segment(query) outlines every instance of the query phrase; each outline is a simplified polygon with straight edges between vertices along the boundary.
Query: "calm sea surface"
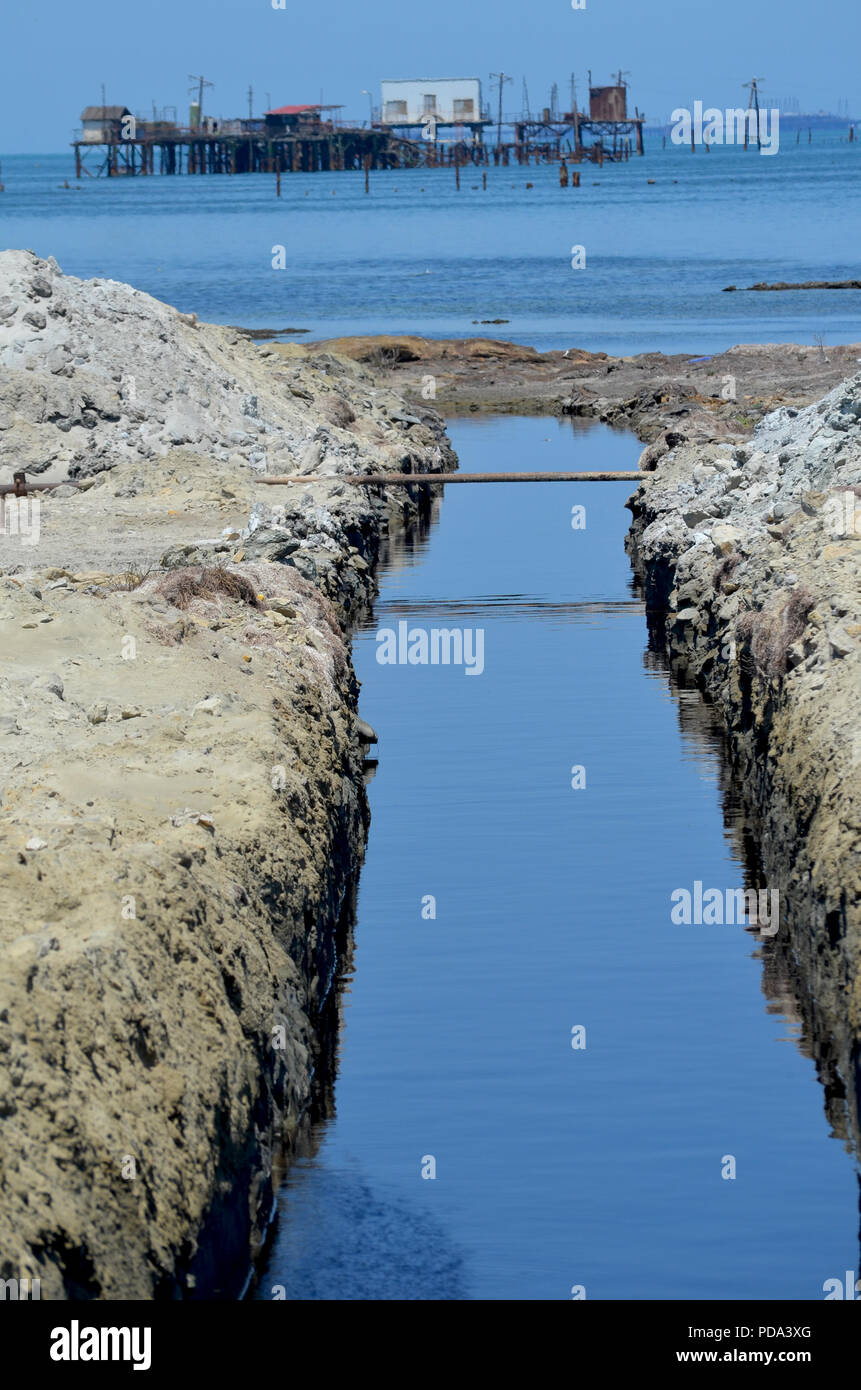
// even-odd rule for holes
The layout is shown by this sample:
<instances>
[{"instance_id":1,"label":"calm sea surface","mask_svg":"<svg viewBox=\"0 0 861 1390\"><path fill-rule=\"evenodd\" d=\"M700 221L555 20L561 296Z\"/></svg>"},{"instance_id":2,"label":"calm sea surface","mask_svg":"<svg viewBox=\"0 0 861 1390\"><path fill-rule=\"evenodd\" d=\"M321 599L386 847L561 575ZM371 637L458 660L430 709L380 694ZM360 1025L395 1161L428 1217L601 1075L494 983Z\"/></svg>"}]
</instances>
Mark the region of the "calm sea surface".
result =
<instances>
[{"instance_id":1,"label":"calm sea surface","mask_svg":"<svg viewBox=\"0 0 861 1390\"><path fill-rule=\"evenodd\" d=\"M850 144L836 133L815 132L811 146L787 132L773 158L727 146L693 154L647 135L647 156L617 165L581 165L582 187L560 189L555 166L489 168L486 192L479 174L464 169L459 193L451 170L374 172L368 197L361 173L283 176L281 201L275 197L274 176L162 176L128 179L74 179L73 154L1 157L0 243L54 256L69 274L119 278L206 320L256 327L307 327L313 336L406 331L439 336L492 335L544 348L577 346L623 354L656 349L702 354L749 341L861 341L861 291L723 294L723 287L761 281L857 278L861 193L861 141ZM272 247L286 248L287 269L272 270ZM574 245L586 247L586 269L570 268ZM483 326L474 321L498 317L509 323Z\"/></svg>"},{"instance_id":2,"label":"calm sea surface","mask_svg":"<svg viewBox=\"0 0 861 1390\"><path fill-rule=\"evenodd\" d=\"M728 830L739 820L730 798L722 810L720 753L706 710L693 692L675 693L647 644L646 623L623 548L628 484L450 488L428 540L387 568L372 625L354 638L363 714L379 732L379 768L369 790L374 818L360 883L354 971L346 982L335 1117L317 1127L315 1156L298 1161L283 1187L276 1239L255 1296L267 1300L280 1285L289 1299L565 1299L581 1284L589 1299L823 1298L822 1281L857 1267L857 1182L851 1159L830 1132L812 1060L803 1056L789 989L763 985L772 947L738 927L675 926L670 922L670 893L679 886L745 886ZM546 419L505 419L451 425L462 468L470 471L633 467L639 447L633 436ZM461 667L378 664L376 632L406 620L411 628L483 628L485 671L469 677ZM571 506L586 506L586 530L571 530ZM586 768L586 788L571 788L573 765ZM585 1028L585 1050L571 1048L576 1026ZM736 1160L735 1180L720 1176L728 1155ZM421 915L427 895L435 897L435 918ZM436 1178L421 1177L427 1158L435 1159Z\"/></svg>"}]
</instances>

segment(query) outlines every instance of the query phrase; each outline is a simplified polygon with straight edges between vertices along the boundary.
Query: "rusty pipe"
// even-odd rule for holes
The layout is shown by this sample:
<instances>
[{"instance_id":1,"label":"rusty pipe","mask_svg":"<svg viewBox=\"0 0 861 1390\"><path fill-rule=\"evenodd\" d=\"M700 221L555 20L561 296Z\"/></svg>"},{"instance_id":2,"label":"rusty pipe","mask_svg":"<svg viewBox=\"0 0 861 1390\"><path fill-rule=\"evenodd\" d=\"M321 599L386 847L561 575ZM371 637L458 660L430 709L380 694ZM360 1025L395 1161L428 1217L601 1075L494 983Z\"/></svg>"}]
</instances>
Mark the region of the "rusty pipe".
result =
<instances>
[{"instance_id":1,"label":"rusty pipe","mask_svg":"<svg viewBox=\"0 0 861 1390\"><path fill-rule=\"evenodd\" d=\"M602 471L507 473L443 473L437 474L417 473L342 475L285 475L260 477L256 481L269 485L321 483L347 483L353 485L383 486L392 485L443 485L455 483L579 482L626 481L642 480L641 471Z\"/></svg>"}]
</instances>

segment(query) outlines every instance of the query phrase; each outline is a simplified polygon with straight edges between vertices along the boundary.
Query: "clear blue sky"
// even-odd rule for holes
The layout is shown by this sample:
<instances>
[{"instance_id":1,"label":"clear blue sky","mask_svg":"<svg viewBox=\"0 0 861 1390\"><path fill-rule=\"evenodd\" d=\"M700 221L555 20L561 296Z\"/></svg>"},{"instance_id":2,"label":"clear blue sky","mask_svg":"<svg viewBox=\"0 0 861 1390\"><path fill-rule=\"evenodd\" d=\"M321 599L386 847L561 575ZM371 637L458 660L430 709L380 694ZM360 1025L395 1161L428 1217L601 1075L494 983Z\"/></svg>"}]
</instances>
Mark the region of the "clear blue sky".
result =
<instances>
[{"instance_id":1,"label":"clear blue sky","mask_svg":"<svg viewBox=\"0 0 861 1390\"><path fill-rule=\"evenodd\" d=\"M861 114L861 4L856 0L588 0L585 11L573 11L569 0L419 0L411 5L404 0L286 0L285 10L273 10L270 0L141 0L136 4L91 0L23 4L18 0L3 15L3 78L0 87L0 153L58 151L66 147L84 105L99 102L102 81L109 100L146 114L154 101L187 112L188 73L204 73L216 86L207 95L205 111L221 116L247 114L247 87L253 83L255 115L263 111L267 92L275 105L320 100L345 104L345 117L367 118L366 87L379 99L379 81L386 77L479 76L488 92L488 72L504 69L516 79L506 90L505 109L518 110L525 76L533 109L547 104L554 80L564 101L572 70L582 94L589 67L597 84L619 67L630 72L631 97L650 118L665 118L673 108L700 99L719 106L740 102L742 82L754 75L764 78L764 97L798 96L802 109L834 108L839 98L848 98L853 114Z\"/></svg>"}]
</instances>

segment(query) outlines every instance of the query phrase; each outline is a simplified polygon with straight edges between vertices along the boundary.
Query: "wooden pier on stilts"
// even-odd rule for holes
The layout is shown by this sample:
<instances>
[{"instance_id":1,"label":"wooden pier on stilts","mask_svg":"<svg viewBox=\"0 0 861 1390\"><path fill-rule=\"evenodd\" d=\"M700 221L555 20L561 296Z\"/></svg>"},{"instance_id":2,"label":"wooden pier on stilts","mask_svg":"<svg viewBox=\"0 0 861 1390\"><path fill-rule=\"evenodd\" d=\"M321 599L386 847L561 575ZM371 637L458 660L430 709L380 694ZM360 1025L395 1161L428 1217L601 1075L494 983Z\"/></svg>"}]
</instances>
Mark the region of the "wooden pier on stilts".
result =
<instances>
[{"instance_id":1,"label":"wooden pier on stilts","mask_svg":"<svg viewBox=\"0 0 861 1390\"><path fill-rule=\"evenodd\" d=\"M620 71L613 86L592 88L590 79L588 113L579 111L572 77L572 110L560 114L553 105L535 117L529 111L503 122L501 84L509 78L500 75L499 113L494 124L486 113L465 121L434 119L432 133L422 124L375 120L372 108L368 123L354 126L335 117L339 107L318 105L286 106L267 111L262 118L218 119L201 115L204 89L212 84L195 77L197 101L191 106L189 126L154 116L152 120L134 117L127 107L102 105L84 108L80 138L73 140L76 178L114 176L275 174L280 184L281 174L348 171L391 169L454 167L458 185L461 167L550 162L592 160L599 164L643 154L644 116L635 108L633 116L627 113L626 83ZM503 124L513 131L514 139L503 142ZM492 144L485 137L495 123L497 140Z\"/></svg>"},{"instance_id":2,"label":"wooden pier on stilts","mask_svg":"<svg viewBox=\"0 0 861 1390\"><path fill-rule=\"evenodd\" d=\"M92 141L73 141L76 178L86 175L101 177L192 174L301 173L415 167L422 163L422 151L414 142L401 140L384 131L347 127L329 131L274 137L260 134L206 133L193 130L137 135L133 138L111 138L99 143ZM95 170L87 167L86 156L95 152L99 161Z\"/></svg>"}]
</instances>

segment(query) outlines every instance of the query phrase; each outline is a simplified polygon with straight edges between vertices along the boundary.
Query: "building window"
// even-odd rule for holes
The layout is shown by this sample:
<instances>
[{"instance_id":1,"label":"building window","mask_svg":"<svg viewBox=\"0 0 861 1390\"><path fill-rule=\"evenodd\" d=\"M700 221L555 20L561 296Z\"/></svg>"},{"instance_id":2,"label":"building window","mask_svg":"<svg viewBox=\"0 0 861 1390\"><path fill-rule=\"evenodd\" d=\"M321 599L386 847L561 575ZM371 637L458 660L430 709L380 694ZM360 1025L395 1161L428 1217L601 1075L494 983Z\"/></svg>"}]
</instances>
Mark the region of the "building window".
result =
<instances>
[{"instance_id":1,"label":"building window","mask_svg":"<svg viewBox=\"0 0 861 1390\"><path fill-rule=\"evenodd\" d=\"M407 102L403 100L388 100L385 107L387 120L393 120L407 117Z\"/></svg>"},{"instance_id":2,"label":"building window","mask_svg":"<svg viewBox=\"0 0 861 1390\"><path fill-rule=\"evenodd\" d=\"M454 99L453 109L455 118L472 118L474 115L474 104L473 99Z\"/></svg>"},{"instance_id":3,"label":"building window","mask_svg":"<svg viewBox=\"0 0 861 1390\"><path fill-rule=\"evenodd\" d=\"M437 99L435 94L423 94L423 114L435 114L437 110Z\"/></svg>"}]
</instances>

